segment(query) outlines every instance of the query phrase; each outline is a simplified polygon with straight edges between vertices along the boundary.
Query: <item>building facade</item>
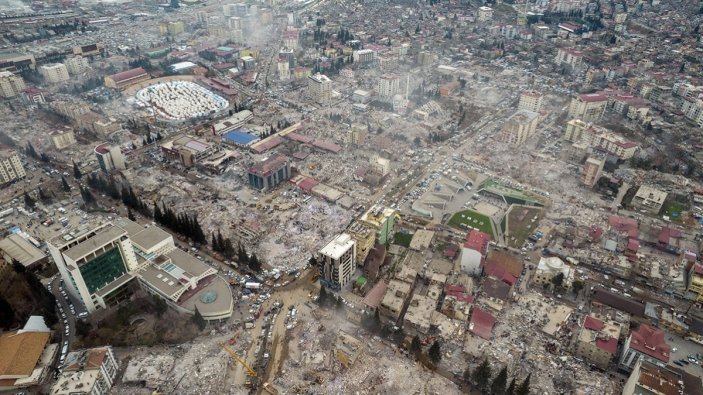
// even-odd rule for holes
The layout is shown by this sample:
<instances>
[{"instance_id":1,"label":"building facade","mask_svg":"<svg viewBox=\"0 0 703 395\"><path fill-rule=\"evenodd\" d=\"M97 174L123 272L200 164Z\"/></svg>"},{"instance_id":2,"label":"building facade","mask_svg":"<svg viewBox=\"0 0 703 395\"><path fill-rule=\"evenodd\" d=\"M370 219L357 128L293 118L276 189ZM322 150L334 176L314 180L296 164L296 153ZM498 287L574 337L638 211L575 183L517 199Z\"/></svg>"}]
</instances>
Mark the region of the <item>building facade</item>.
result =
<instances>
[{"instance_id":1,"label":"building facade","mask_svg":"<svg viewBox=\"0 0 703 395\"><path fill-rule=\"evenodd\" d=\"M646 361L661 362L668 364L670 357L671 347L665 340L665 334L661 329L652 327L642 323L637 330L633 330L623 346L622 353L619 364L619 369L627 371L632 371L640 360Z\"/></svg>"},{"instance_id":2,"label":"building facade","mask_svg":"<svg viewBox=\"0 0 703 395\"><path fill-rule=\"evenodd\" d=\"M535 134L538 122L538 114L530 111L519 110L508 118L503 126L501 133L501 141L515 145L521 145L530 137Z\"/></svg>"},{"instance_id":3,"label":"building facade","mask_svg":"<svg viewBox=\"0 0 703 395\"><path fill-rule=\"evenodd\" d=\"M613 321L609 321L603 317L588 315L585 318L580 331L576 347L576 355L599 367L600 369L607 370L617 351L618 340L621 329L620 325Z\"/></svg>"},{"instance_id":4,"label":"building facade","mask_svg":"<svg viewBox=\"0 0 703 395\"><path fill-rule=\"evenodd\" d=\"M76 143L75 135L72 129L62 129L53 132L50 134L52 142L54 146L57 150L61 150L70 146Z\"/></svg>"},{"instance_id":5,"label":"building facade","mask_svg":"<svg viewBox=\"0 0 703 395\"><path fill-rule=\"evenodd\" d=\"M82 74L90 70L90 65L89 67L88 59L82 56L78 55L71 58L66 59L64 63L66 67L69 74L74 76Z\"/></svg>"},{"instance_id":6,"label":"building facade","mask_svg":"<svg viewBox=\"0 0 703 395\"><path fill-rule=\"evenodd\" d=\"M320 73L308 77L308 88L307 92L309 97L317 102L317 103L322 104L327 103L331 99L331 95L332 91L331 80L326 76Z\"/></svg>"},{"instance_id":7,"label":"building facade","mask_svg":"<svg viewBox=\"0 0 703 395\"><path fill-rule=\"evenodd\" d=\"M543 96L541 92L530 90L531 91L526 91L521 94L518 105L518 110L523 110L533 112L538 114L541 109L543 100Z\"/></svg>"},{"instance_id":8,"label":"building facade","mask_svg":"<svg viewBox=\"0 0 703 395\"><path fill-rule=\"evenodd\" d=\"M67 81L70 79L67 68L64 64L58 63L53 64L49 64L40 66L39 70L40 74L44 77L47 82L52 83L58 83Z\"/></svg>"},{"instance_id":9,"label":"building facade","mask_svg":"<svg viewBox=\"0 0 703 395\"><path fill-rule=\"evenodd\" d=\"M93 395L105 395L110 394L110 390L115 380L119 367L118 362L111 347L105 347L89 349L71 352L67 356L65 364L56 382L51 388L50 395L76 395L80 394Z\"/></svg>"},{"instance_id":10,"label":"building facade","mask_svg":"<svg viewBox=\"0 0 703 395\"><path fill-rule=\"evenodd\" d=\"M0 183L4 184L26 178L26 173L19 156L16 152L8 149L0 149Z\"/></svg>"},{"instance_id":11,"label":"building facade","mask_svg":"<svg viewBox=\"0 0 703 395\"><path fill-rule=\"evenodd\" d=\"M25 87L25 84L23 78L8 71L0 71L0 95L5 98L9 98L14 97L20 94Z\"/></svg>"},{"instance_id":12,"label":"building facade","mask_svg":"<svg viewBox=\"0 0 703 395\"><path fill-rule=\"evenodd\" d=\"M650 213L650 214L657 215L661 209L668 195L667 193L646 185L641 185L632 200L631 204L635 207Z\"/></svg>"},{"instance_id":13,"label":"building facade","mask_svg":"<svg viewBox=\"0 0 703 395\"><path fill-rule=\"evenodd\" d=\"M319 251L318 262L320 273L320 278L324 285L336 289L341 289L350 282L353 274L356 269L356 243L348 233L342 233Z\"/></svg>"},{"instance_id":14,"label":"building facade","mask_svg":"<svg viewBox=\"0 0 703 395\"><path fill-rule=\"evenodd\" d=\"M379 244L386 244L394 234L396 213L395 210L378 205L374 205L358 219L359 221L368 225L375 229L377 238Z\"/></svg>"},{"instance_id":15,"label":"building facade","mask_svg":"<svg viewBox=\"0 0 703 395\"><path fill-rule=\"evenodd\" d=\"M590 189L596 184L602 173L603 168L605 163L605 158L594 157L590 156L586 161L583 166L582 172L581 181L583 185Z\"/></svg>"},{"instance_id":16,"label":"building facade","mask_svg":"<svg viewBox=\"0 0 703 395\"><path fill-rule=\"evenodd\" d=\"M290 160L288 157L281 155L277 155L267 159L249 168L247 173L250 186L255 189L262 191L266 191L275 187L281 183L291 178Z\"/></svg>"},{"instance_id":17,"label":"building facade","mask_svg":"<svg viewBox=\"0 0 703 395\"><path fill-rule=\"evenodd\" d=\"M107 173L114 169L121 170L126 169L125 159L121 151L120 147L111 145L108 143L104 143L97 146L94 150L98 163L102 171Z\"/></svg>"},{"instance_id":18,"label":"building facade","mask_svg":"<svg viewBox=\"0 0 703 395\"><path fill-rule=\"evenodd\" d=\"M608 102L607 96L600 94L582 94L584 95L579 95L573 98L570 103L568 113L569 117L579 119L585 122L593 122L601 119L607 106Z\"/></svg>"},{"instance_id":19,"label":"building facade","mask_svg":"<svg viewBox=\"0 0 703 395\"><path fill-rule=\"evenodd\" d=\"M401 92L400 87L400 78L397 76L388 75L384 75L379 78L377 82L376 92L378 96L381 100L387 101L393 98L393 96Z\"/></svg>"},{"instance_id":20,"label":"building facade","mask_svg":"<svg viewBox=\"0 0 703 395\"><path fill-rule=\"evenodd\" d=\"M122 90L130 86L147 80L150 78L148 73L141 67L104 77L104 85L107 87Z\"/></svg>"}]
</instances>

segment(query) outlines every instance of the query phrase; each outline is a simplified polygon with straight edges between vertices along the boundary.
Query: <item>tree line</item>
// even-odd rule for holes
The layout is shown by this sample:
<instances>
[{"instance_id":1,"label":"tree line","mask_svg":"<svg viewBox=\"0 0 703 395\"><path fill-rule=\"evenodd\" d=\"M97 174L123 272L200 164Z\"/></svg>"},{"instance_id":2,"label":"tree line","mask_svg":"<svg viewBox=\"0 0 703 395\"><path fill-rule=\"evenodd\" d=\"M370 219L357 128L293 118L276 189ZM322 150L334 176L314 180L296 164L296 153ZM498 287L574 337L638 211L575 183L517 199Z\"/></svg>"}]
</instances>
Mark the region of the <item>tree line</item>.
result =
<instances>
[{"instance_id":1,"label":"tree line","mask_svg":"<svg viewBox=\"0 0 703 395\"><path fill-rule=\"evenodd\" d=\"M172 209L162 202L162 208L155 202L153 210L155 222L166 227L191 239L193 242L201 244L207 244L207 239L198 221L196 214L190 216L184 213L180 213L176 214Z\"/></svg>"}]
</instances>

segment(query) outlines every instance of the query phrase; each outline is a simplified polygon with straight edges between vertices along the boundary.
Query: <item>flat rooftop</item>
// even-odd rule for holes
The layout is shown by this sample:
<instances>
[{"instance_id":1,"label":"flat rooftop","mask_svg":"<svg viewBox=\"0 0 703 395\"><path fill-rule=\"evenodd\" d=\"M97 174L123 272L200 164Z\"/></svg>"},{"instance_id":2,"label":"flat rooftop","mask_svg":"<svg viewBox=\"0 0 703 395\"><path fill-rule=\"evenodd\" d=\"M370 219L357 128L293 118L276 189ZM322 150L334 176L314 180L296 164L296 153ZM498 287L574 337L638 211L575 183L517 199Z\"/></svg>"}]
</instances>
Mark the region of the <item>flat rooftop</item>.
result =
<instances>
[{"instance_id":1,"label":"flat rooftop","mask_svg":"<svg viewBox=\"0 0 703 395\"><path fill-rule=\"evenodd\" d=\"M156 226L151 226L143 230L130 237L132 242L132 243L137 245L142 251L148 252L161 243L173 237L171 235L160 228Z\"/></svg>"},{"instance_id":2,"label":"flat rooftop","mask_svg":"<svg viewBox=\"0 0 703 395\"><path fill-rule=\"evenodd\" d=\"M102 229L92 237L85 240L75 246L70 248L64 252L64 255L75 261L80 259L94 251L118 239L123 236L127 236L127 232L122 228L112 225L108 225L107 227Z\"/></svg>"},{"instance_id":3,"label":"flat rooftop","mask_svg":"<svg viewBox=\"0 0 703 395\"><path fill-rule=\"evenodd\" d=\"M320 253L333 259L338 259L346 252L353 247L354 241L348 233L342 233L320 250Z\"/></svg>"},{"instance_id":4,"label":"flat rooftop","mask_svg":"<svg viewBox=\"0 0 703 395\"><path fill-rule=\"evenodd\" d=\"M0 241L0 250L4 251L9 257L18 261L27 267L44 258L45 258L44 253L22 237L16 234L12 234Z\"/></svg>"}]
</instances>

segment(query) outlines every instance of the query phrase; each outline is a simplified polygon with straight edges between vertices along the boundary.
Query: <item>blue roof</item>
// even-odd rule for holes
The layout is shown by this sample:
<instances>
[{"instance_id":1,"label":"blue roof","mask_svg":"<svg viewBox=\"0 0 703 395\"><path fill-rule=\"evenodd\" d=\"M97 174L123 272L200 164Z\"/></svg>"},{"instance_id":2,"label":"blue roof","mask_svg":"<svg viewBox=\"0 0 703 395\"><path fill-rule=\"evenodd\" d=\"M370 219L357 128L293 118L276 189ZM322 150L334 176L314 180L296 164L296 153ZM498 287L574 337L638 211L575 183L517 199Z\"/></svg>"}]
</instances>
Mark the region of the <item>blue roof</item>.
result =
<instances>
[{"instance_id":1,"label":"blue roof","mask_svg":"<svg viewBox=\"0 0 703 395\"><path fill-rule=\"evenodd\" d=\"M259 139L258 137L245 132L241 130L235 130L226 133L222 136L223 138L231 141L237 144L243 145L247 145Z\"/></svg>"}]
</instances>

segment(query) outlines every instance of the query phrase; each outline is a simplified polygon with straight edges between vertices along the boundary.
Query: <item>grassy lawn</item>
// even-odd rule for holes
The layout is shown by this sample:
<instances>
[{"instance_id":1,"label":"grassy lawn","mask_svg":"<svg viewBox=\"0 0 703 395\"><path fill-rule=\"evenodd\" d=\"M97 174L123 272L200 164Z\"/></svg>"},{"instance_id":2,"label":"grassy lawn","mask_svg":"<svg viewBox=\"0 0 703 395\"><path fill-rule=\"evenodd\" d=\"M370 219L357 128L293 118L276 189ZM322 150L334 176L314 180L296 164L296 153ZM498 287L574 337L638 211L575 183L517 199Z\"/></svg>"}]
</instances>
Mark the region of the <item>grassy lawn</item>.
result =
<instances>
[{"instance_id":1,"label":"grassy lawn","mask_svg":"<svg viewBox=\"0 0 703 395\"><path fill-rule=\"evenodd\" d=\"M664 204L662 208L661 214L667 216L674 222L682 222L682 212L687 209L684 205L678 202L674 201L669 201ZM674 214L678 214L676 217L672 216Z\"/></svg>"},{"instance_id":2,"label":"grassy lawn","mask_svg":"<svg viewBox=\"0 0 703 395\"><path fill-rule=\"evenodd\" d=\"M489 235L495 240L495 237L490 219L484 215L472 210L464 210L456 213L448 220L448 225L459 229L466 230L469 228L474 228Z\"/></svg>"},{"instance_id":3,"label":"grassy lawn","mask_svg":"<svg viewBox=\"0 0 703 395\"><path fill-rule=\"evenodd\" d=\"M394 236L393 244L401 245L402 246L408 248L411 242L413 235L414 234L397 232Z\"/></svg>"}]
</instances>

